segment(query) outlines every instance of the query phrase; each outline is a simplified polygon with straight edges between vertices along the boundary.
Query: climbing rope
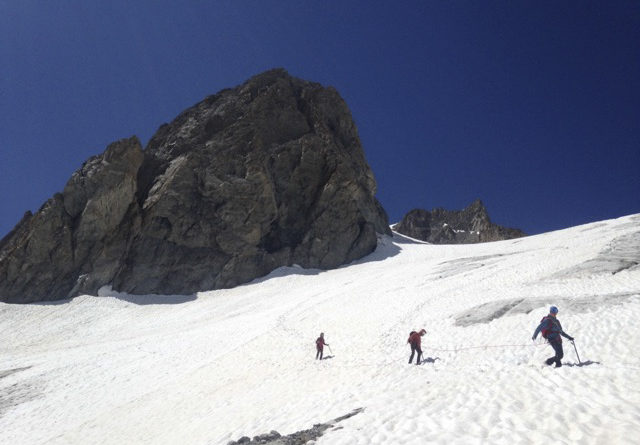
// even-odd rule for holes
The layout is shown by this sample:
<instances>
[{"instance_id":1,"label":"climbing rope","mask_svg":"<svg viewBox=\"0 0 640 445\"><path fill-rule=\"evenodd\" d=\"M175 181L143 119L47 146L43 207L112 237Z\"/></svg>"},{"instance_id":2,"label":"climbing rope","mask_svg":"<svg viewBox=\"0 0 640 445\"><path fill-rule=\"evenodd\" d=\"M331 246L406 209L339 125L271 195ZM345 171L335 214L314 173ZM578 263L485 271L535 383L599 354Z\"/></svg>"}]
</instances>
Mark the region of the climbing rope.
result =
<instances>
[{"instance_id":1,"label":"climbing rope","mask_svg":"<svg viewBox=\"0 0 640 445\"><path fill-rule=\"evenodd\" d=\"M477 349L498 348L521 347L528 347L532 346L536 347L545 345L548 343L531 343L529 344L511 344L489 345L463 346L452 349L432 348L424 348L431 351L444 352L457 352L466 350Z\"/></svg>"}]
</instances>

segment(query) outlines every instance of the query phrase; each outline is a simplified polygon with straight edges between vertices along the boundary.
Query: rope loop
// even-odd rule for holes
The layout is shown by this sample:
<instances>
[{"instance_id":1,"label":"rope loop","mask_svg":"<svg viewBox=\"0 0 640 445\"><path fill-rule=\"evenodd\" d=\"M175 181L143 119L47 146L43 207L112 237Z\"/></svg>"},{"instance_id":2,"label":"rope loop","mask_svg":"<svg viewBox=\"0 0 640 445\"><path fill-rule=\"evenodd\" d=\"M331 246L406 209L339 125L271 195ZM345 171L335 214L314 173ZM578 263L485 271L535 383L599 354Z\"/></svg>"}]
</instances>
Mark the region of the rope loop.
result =
<instances>
[{"instance_id":1,"label":"rope loop","mask_svg":"<svg viewBox=\"0 0 640 445\"><path fill-rule=\"evenodd\" d=\"M467 346L457 347L453 349L428 348L426 348L433 351L444 352L457 352L465 350L477 349L498 348L518 347L519 348L534 346L535 347L546 345L546 343L534 343L530 344L511 344L489 345Z\"/></svg>"}]
</instances>

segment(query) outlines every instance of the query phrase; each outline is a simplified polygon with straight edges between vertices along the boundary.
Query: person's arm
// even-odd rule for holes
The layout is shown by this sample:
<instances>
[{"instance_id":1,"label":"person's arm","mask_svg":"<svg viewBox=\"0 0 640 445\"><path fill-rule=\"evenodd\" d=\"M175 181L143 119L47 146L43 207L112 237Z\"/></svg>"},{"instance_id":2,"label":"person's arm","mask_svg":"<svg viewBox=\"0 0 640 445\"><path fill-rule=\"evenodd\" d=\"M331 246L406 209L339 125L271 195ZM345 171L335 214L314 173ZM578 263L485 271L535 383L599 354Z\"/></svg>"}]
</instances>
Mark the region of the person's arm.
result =
<instances>
[{"instance_id":1,"label":"person's arm","mask_svg":"<svg viewBox=\"0 0 640 445\"><path fill-rule=\"evenodd\" d=\"M561 331L561 335L571 341L575 340L574 339L574 338L563 331Z\"/></svg>"},{"instance_id":2,"label":"person's arm","mask_svg":"<svg viewBox=\"0 0 640 445\"><path fill-rule=\"evenodd\" d=\"M543 328L547 321L542 321L536 329L532 337L532 340L535 340L537 336Z\"/></svg>"},{"instance_id":3,"label":"person's arm","mask_svg":"<svg viewBox=\"0 0 640 445\"><path fill-rule=\"evenodd\" d=\"M571 341L573 340L573 337L572 337L565 332L564 331L559 321L557 322L558 324L559 330L560 335L561 335Z\"/></svg>"}]
</instances>

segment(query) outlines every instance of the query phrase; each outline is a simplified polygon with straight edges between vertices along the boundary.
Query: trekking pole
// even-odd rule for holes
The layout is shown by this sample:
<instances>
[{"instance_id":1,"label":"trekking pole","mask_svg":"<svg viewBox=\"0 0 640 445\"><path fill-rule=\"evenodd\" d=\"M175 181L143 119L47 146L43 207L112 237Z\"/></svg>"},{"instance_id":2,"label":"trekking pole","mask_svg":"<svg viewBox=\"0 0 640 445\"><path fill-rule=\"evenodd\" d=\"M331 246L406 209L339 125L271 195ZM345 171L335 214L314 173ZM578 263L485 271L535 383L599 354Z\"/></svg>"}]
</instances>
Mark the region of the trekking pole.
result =
<instances>
[{"instance_id":1,"label":"trekking pole","mask_svg":"<svg viewBox=\"0 0 640 445\"><path fill-rule=\"evenodd\" d=\"M577 359L578 357L579 364L582 364L580 359L578 353L574 340L571 340L572 343L574 347L574 349L576 353Z\"/></svg>"},{"instance_id":2,"label":"trekking pole","mask_svg":"<svg viewBox=\"0 0 640 445\"><path fill-rule=\"evenodd\" d=\"M332 356L333 354L333 353L329 345L326 346L328 347L331 354Z\"/></svg>"}]
</instances>

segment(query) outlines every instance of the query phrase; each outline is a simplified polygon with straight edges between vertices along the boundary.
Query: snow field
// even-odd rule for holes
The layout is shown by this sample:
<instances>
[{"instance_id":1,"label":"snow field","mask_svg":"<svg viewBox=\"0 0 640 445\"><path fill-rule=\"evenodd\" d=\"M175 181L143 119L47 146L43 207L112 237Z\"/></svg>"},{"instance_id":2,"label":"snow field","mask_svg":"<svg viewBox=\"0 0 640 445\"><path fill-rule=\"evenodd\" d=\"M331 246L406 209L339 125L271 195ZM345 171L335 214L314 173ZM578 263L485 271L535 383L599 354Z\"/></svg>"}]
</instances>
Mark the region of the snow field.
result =
<instances>
[{"instance_id":1,"label":"snow field","mask_svg":"<svg viewBox=\"0 0 640 445\"><path fill-rule=\"evenodd\" d=\"M230 440L276 430L285 435L364 407L366 411L346 420L320 438L317 444L546 443L551 435L556 443L637 443L640 429L640 268L604 273L583 264L602 264L602 255L619 237L640 235L640 216L636 215L527 238L481 245L433 246L402 237L382 238L377 252L351 265L327 272L289 268L278 269L268 278L232 289L200 293L196 296L126 296L103 288L99 297L83 296L66 303L17 306L0 304L0 444L225 443ZM570 342L564 341L565 367L556 370L541 364L554 353L539 339L535 345L530 336L550 305L558 302L563 329L575 338L582 362L599 362L580 367ZM407 365L410 350L406 342L410 329L427 329L423 339L424 365ZM333 353L325 347L325 361L315 361L315 338L323 331ZM515 298L532 303L531 311L495 311ZM488 321L462 326L454 320L468 310Z\"/></svg>"}]
</instances>

